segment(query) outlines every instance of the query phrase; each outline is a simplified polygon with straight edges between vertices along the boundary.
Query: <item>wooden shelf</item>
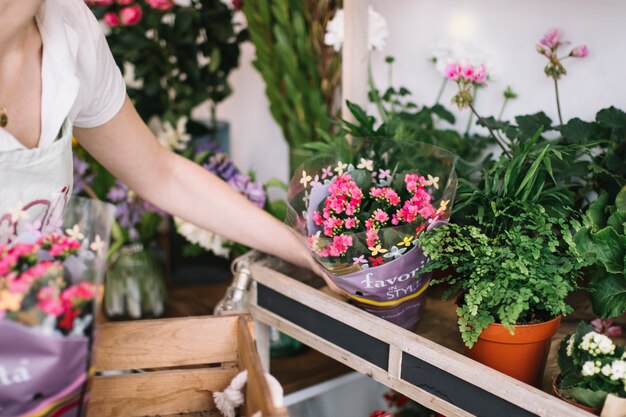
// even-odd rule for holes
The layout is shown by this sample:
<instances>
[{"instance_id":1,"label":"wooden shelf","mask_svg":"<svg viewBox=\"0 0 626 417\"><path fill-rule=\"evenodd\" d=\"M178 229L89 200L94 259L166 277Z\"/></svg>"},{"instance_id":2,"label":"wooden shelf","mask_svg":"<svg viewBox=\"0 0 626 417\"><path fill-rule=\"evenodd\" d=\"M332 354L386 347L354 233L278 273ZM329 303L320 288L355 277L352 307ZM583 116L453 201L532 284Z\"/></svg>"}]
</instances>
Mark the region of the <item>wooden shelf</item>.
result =
<instances>
[{"instance_id":1,"label":"wooden shelf","mask_svg":"<svg viewBox=\"0 0 626 417\"><path fill-rule=\"evenodd\" d=\"M274 327L359 372L366 375L430 408L447 416L487 416L502 417L504 410L509 417L546 416L587 417L591 415L562 401L548 393L552 378L556 373L556 351L563 336L573 331L580 319L589 318L589 308L583 299L573 298L578 312L563 321L559 333L554 338L544 381L545 392L518 381L465 357L459 335L452 301L441 301L436 290L431 290L425 313L415 333L408 331L369 314L347 303L275 270L262 261L253 264L251 268L255 285L252 292L250 311L256 320Z\"/></svg>"}]
</instances>

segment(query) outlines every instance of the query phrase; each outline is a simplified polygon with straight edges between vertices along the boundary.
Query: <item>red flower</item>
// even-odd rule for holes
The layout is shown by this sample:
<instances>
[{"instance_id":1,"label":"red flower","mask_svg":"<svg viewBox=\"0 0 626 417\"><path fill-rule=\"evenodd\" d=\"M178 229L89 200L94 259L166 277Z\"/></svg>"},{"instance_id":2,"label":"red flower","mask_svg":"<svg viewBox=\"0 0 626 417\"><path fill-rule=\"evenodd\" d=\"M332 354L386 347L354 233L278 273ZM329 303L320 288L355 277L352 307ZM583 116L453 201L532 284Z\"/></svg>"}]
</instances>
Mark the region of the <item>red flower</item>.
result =
<instances>
[{"instance_id":1,"label":"red flower","mask_svg":"<svg viewBox=\"0 0 626 417\"><path fill-rule=\"evenodd\" d=\"M614 324L613 320L608 319L604 320L600 319L594 319L591 323L595 331L599 333L603 334L609 337L619 337L622 333L622 329L618 324Z\"/></svg>"},{"instance_id":2,"label":"red flower","mask_svg":"<svg viewBox=\"0 0 626 417\"><path fill-rule=\"evenodd\" d=\"M369 415L369 417L393 417L392 414L383 410L376 410Z\"/></svg>"},{"instance_id":3,"label":"red flower","mask_svg":"<svg viewBox=\"0 0 626 417\"><path fill-rule=\"evenodd\" d=\"M64 315L62 319L58 322L58 326L62 329L66 330L67 331L71 331L73 327L73 323L74 319L78 316L79 312L78 308L74 309L72 309L67 311Z\"/></svg>"},{"instance_id":4,"label":"red flower","mask_svg":"<svg viewBox=\"0 0 626 417\"><path fill-rule=\"evenodd\" d=\"M382 257L380 256L376 257L370 257L368 258L371 263L372 268L373 267L381 265L385 264L384 263L384 261Z\"/></svg>"},{"instance_id":5,"label":"red flower","mask_svg":"<svg viewBox=\"0 0 626 417\"><path fill-rule=\"evenodd\" d=\"M415 229L416 237L419 237L422 232L424 231L425 227L425 223L422 223Z\"/></svg>"}]
</instances>

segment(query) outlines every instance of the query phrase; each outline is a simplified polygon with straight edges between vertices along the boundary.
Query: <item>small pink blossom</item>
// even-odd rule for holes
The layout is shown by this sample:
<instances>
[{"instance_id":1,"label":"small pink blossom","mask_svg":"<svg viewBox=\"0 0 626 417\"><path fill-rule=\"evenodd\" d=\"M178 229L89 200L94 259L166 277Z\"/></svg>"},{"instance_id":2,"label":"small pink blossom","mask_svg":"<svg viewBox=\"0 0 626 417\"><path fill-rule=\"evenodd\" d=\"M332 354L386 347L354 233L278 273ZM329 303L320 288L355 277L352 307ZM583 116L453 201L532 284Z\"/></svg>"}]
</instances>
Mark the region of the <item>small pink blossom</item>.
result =
<instances>
[{"instance_id":1,"label":"small pink blossom","mask_svg":"<svg viewBox=\"0 0 626 417\"><path fill-rule=\"evenodd\" d=\"M444 76L449 79L454 81L458 81L461 77L461 66L457 63L451 63L446 66L444 70Z\"/></svg>"},{"instance_id":2,"label":"small pink blossom","mask_svg":"<svg viewBox=\"0 0 626 417\"><path fill-rule=\"evenodd\" d=\"M346 218L344 225L346 229L352 229L356 227L356 220L353 218L348 218L347 220Z\"/></svg>"},{"instance_id":3,"label":"small pink blossom","mask_svg":"<svg viewBox=\"0 0 626 417\"><path fill-rule=\"evenodd\" d=\"M354 265L362 263L367 263L367 260L365 260L365 256L363 255L358 256L360 257L354 257L353 259L353 263Z\"/></svg>"},{"instance_id":4,"label":"small pink blossom","mask_svg":"<svg viewBox=\"0 0 626 417\"><path fill-rule=\"evenodd\" d=\"M587 45L583 44L576 47L570 52L570 56L574 57L583 58L587 57L589 53L589 49L588 49Z\"/></svg>"},{"instance_id":5,"label":"small pink blossom","mask_svg":"<svg viewBox=\"0 0 626 417\"><path fill-rule=\"evenodd\" d=\"M331 166L329 166L325 168L322 168L322 179L331 178L333 175L333 171Z\"/></svg>"},{"instance_id":6,"label":"small pink blossom","mask_svg":"<svg viewBox=\"0 0 626 417\"><path fill-rule=\"evenodd\" d=\"M152 8L157 10L164 11L171 10L169 9L173 8L174 4L172 0L146 0L150 5Z\"/></svg>"},{"instance_id":7,"label":"small pink blossom","mask_svg":"<svg viewBox=\"0 0 626 417\"><path fill-rule=\"evenodd\" d=\"M59 289L53 285L49 285L40 289L37 294L38 301L37 306L43 313L47 315L51 315L55 317L59 317L64 311L62 303L59 297Z\"/></svg>"},{"instance_id":8,"label":"small pink blossom","mask_svg":"<svg viewBox=\"0 0 626 417\"><path fill-rule=\"evenodd\" d=\"M548 31L540 41L540 44L545 46L551 49L558 47L560 44L560 32L557 28L553 28Z\"/></svg>"},{"instance_id":9,"label":"small pink blossom","mask_svg":"<svg viewBox=\"0 0 626 417\"><path fill-rule=\"evenodd\" d=\"M116 27L120 24L120 20L118 15L116 13L112 12L107 12L103 17L104 22L110 27Z\"/></svg>"},{"instance_id":10,"label":"small pink blossom","mask_svg":"<svg viewBox=\"0 0 626 417\"><path fill-rule=\"evenodd\" d=\"M122 25L127 26L132 26L137 24L141 21L143 12L139 5L132 5L122 9L119 14Z\"/></svg>"},{"instance_id":11,"label":"small pink blossom","mask_svg":"<svg viewBox=\"0 0 626 417\"><path fill-rule=\"evenodd\" d=\"M473 80L474 83L479 84L485 84L487 78L487 74L486 67L482 64L480 64L476 69Z\"/></svg>"},{"instance_id":12,"label":"small pink blossom","mask_svg":"<svg viewBox=\"0 0 626 417\"><path fill-rule=\"evenodd\" d=\"M471 83L474 79L475 74L475 70L473 66L468 64L464 66L463 66L461 70L461 72L462 78L466 81L470 81Z\"/></svg>"},{"instance_id":13,"label":"small pink blossom","mask_svg":"<svg viewBox=\"0 0 626 417\"><path fill-rule=\"evenodd\" d=\"M134 3L135 0L117 0L117 3L122 6L126 6L131 4Z\"/></svg>"},{"instance_id":14,"label":"small pink blossom","mask_svg":"<svg viewBox=\"0 0 626 417\"><path fill-rule=\"evenodd\" d=\"M382 209L378 209L373 213L374 215L374 219L379 222L383 223L387 221L389 218L388 214L381 210Z\"/></svg>"}]
</instances>

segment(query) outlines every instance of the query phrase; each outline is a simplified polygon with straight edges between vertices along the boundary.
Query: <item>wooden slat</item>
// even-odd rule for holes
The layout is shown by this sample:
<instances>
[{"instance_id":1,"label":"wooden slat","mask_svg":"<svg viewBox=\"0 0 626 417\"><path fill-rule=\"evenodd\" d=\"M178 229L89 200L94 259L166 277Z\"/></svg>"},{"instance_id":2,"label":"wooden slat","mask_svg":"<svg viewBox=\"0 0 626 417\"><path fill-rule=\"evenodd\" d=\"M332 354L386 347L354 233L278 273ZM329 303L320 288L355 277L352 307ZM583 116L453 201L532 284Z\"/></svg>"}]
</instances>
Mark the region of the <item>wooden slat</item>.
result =
<instances>
[{"instance_id":1,"label":"wooden slat","mask_svg":"<svg viewBox=\"0 0 626 417\"><path fill-rule=\"evenodd\" d=\"M212 395L213 391L221 391L227 387L232 379L238 373L237 369L216 369L198 369L159 371L143 373L98 377L94 379L88 411L88 417L127 417L165 415L178 413L208 411L214 409Z\"/></svg>"},{"instance_id":2,"label":"wooden slat","mask_svg":"<svg viewBox=\"0 0 626 417\"><path fill-rule=\"evenodd\" d=\"M254 325L250 316L241 316L239 320L238 339L239 343L238 347L239 351L240 369L246 369L248 372L248 380L246 385L245 404L246 415L251 416L260 411L264 417L280 417L287 416L285 408L277 408L273 404L269 387L264 375L264 371L252 336L254 333Z\"/></svg>"},{"instance_id":3,"label":"wooden slat","mask_svg":"<svg viewBox=\"0 0 626 417\"><path fill-rule=\"evenodd\" d=\"M99 329L94 365L96 371L140 369L219 363L237 360L237 316L226 316L224 317L201 317L136 321L103 324Z\"/></svg>"},{"instance_id":4,"label":"wooden slat","mask_svg":"<svg viewBox=\"0 0 626 417\"><path fill-rule=\"evenodd\" d=\"M478 363L460 354L443 347L425 338L403 329L336 299L269 268L254 263L251 268L253 278L267 287L299 303L328 316L333 317L358 330L412 355L435 367L537 415L544 416L559 416L586 417L588 414L539 390ZM265 310L254 306L251 311L256 319L274 326L330 356L343 362L360 372L373 375L379 381L410 396L428 407L427 398L434 398L432 394L424 393L407 382L395 380L388 373L362 361L354 364L342 358L346 351L340 350L341 354L337 354L337 347L287 322ZM449 413L453 415L468 415L463 410ZM407 394L408 390L414 395Z\"/></svg>"},{"instance_id":5,"label":"wooden slat","mask_svg":"<svg viewBox=\"0 0 626 417\"><path fill-rule=\"evenodd\" d=\"M287 323L279 316L257 306L250 306L251 312L256 319L271 325L280 331L308 345L330 357L349 366L353 369L411 398L425 406L449 417L473 417L473 415L438 398L419 388L402 382L389 376L387 372L370 364L366 361L348 351L338 347L315 334L295 325Z\"/></svg>"}]
</instances>

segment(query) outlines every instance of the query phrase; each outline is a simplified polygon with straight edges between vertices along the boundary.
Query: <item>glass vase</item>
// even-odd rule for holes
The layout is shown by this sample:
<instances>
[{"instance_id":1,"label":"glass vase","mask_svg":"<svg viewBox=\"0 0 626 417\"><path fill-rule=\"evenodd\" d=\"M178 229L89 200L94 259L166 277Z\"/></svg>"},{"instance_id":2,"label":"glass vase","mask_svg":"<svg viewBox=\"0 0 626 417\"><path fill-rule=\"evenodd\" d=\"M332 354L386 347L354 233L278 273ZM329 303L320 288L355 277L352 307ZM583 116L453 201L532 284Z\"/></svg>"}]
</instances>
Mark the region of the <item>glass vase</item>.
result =
<instances>
[{"instance_id":1,"label":"glass vase","mask_svg":"<svg viewBox=\"0 0 626 417\"><path fill-rule=\"evenodd\" d=\"M140 242L122 246L117 254L113 256L112 263L107 273L104 304L107 316L111 318L126 319L152 318L161 316L164 311L164 307L166 291L163 270L158 264L154 249L145 247Z\"/></svg>"}]
</instances>

